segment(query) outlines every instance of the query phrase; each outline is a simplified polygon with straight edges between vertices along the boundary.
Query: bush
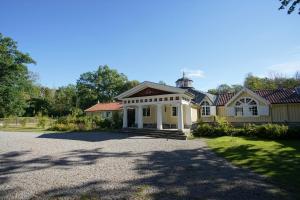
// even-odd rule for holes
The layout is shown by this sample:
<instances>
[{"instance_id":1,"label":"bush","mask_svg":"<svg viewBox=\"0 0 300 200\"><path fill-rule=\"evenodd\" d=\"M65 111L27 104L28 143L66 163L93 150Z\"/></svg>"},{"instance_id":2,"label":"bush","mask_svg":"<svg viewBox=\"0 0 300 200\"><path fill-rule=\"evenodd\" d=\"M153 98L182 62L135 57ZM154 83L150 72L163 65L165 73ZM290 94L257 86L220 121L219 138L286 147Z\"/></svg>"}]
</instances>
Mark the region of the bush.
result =
<instances>
[{"instance_id":1,"label":"bush","mask_svg":"<svg viewBox=\"0 0 300 200\"><path fill-rule=\"evenodd\" d=\"M112 123L113 128L118 129L122 128L123 120L119 113L117 112L113 112L112 119L113 125Z\"/></svg>"},{"instance_id":2,"label":"bush","mask_svg":"<svg viewBox=\"0 0 300 200\"><path fill-rule=\"evenodd\" d=\"M26 118L21 118L20 121L21 128L22 126L24 128L26 126L27 120Z\"/></svg>"},{"instance_id":3,"label":"bush","mask_svg":"<svg viewBox=\"0 0 300 200\"><path fill-rule=\"evenodd\" d=\"M72 123L63 124L61 123L54 123L49 129L49 130L56 131L74 131L78 130L78 128L76 124Z\"/></svg>"},{"instance_id":4,"label":"bush","mask_svg":"<svg viewBox=\"0 0 300 200\"><path fill-rule=\"evenodd\" d=\"M94 116L96 115L89 116L85 116L72 114L65 117L61 117L56 120L50 127L49 130L62 131L86 131L99 129L112 128L118 128L120 123L120 119L118 119L115 115L116 123L114 120L110 119L101 119L100 116Z\"/></svg>"},{"instance_id":5,"label":"bush","mask_svg":"<svg viewBox=\"0 0 300 200\"><path fill-rule=\"evenodd\" d=\"M260 138L271 139L295 138L300 138L300 128L289 128L288 126L284 125L273 124L255 125L251 124L247 125L242 128L236 128L232 127L229 123L227 123L222 120L215 122L214 126L208 124L200 123L194 131L192 132L193 136L197 137L204 136L212 136L210 137L219 136L223 136L227 135L234 136L247 136Z\"/></svg>"},{"instance_id":6,"label":"bush","mask_svg":"<svg viewBox=\"0 0 300 200\"><path fill-rule=\"evenodd\" d=\"M272 124L266 124L262 125L251 125L245 126L244 130L245 134L243 135L249 136L261 138L272 139L287 138L288 136L288 130L289 130L288 126L284 125Z\"/></svg>"},{"instance_id":7,"label":"bush","mask_svg":"<svg viewBox=\"0 0 300 200\"><path fill-rule=\"evenodd\" d=\"M48 120L48 118L44 116L40 115L38 115L38 121L37 126L44 129L46 127Z\"/></svg>"},{"instance_id":8,"label":"bush","mask_svg":"<svg viewBox=\"0 0 300 200\"><path fill-rule=\"evenodd\" d=\"M297 139L300 139L300 127L298 126L296 127L290 127L288 130L287 137L290 138L295 139L293 138Z\"/></svg>"},{"instance_id":9,"label":"bush","mask_svg":"<svg viewBox=\"0 0 300 200\"><path fill-rule=\"evenodd\" d=\"M214 135L215 133L214 127L209 124L205 123L200 123L197 127L193 132L193 136L197 137L206 136L216 136Z\"/></svg>"}]
</instances>

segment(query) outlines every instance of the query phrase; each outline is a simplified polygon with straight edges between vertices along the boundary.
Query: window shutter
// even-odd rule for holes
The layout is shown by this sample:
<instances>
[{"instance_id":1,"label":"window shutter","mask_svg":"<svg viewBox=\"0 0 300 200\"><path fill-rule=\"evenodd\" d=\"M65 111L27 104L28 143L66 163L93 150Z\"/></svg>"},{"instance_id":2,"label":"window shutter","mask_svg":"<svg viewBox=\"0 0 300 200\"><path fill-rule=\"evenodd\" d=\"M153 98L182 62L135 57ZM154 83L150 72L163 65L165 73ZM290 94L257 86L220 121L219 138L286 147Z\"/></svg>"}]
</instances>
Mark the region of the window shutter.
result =
<instances>
[{"instance_id":1,"label":"window shutter","mask_svg":"<svg viewBox=\"0 0 300 200\"><path fill-rule=\"evenodd\" d=\"M215 116L216 114L216 106L210 106L210 115Z\"/></svg>"},{"instance_id":2,"label":"window shutter","mask_svg":"<svg viewBox=\"0 0 300 200\"><path fill-rule=\"evenodd\" d=\"M269 114L269 106L259 106L258 109L258 115L263 115L268 116Z\"/></svg>"},{"instance_id":3,"label":"window shutter","mask_svg":"<svg viewBox=\"0 0 300 200\"><path fill-rule=\"evenodd\" d=\"M226 112L227 116L234 116L235 114L235 112L234 107L226 107Z\"/></svg>"}]
</instances>

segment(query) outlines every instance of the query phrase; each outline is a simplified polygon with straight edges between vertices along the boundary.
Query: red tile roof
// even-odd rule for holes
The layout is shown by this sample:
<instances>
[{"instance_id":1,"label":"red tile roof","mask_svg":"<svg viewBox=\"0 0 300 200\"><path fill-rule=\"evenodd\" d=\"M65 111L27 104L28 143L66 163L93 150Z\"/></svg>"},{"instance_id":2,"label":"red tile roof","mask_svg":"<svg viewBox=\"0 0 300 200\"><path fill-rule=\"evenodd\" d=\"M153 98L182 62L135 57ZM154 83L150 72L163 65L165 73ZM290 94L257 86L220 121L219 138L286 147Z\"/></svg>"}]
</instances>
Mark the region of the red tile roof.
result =
<instances>
[{"instance_id":1,"label":"red tile roof","mask_svg":"<svg viewBox=\"0 0 300 200\"><path fill-rule=\"evenodd\" d=\"M122 104L119 102L113 102L109 103L98 103L91 107L85 110L85 112L89 112L106 111L110 111L121 110L122 108Z\"/></svg>"},{"instance_id":2,"label":"red tile roof","mask_svg":"<svg viewBox=\"0 0 300 200\"><path fill-rule=\"evenodd\" d=\"M260 90L254 91L255 93L269 101L272 104L276 104L295 103L300 103L300 95L296 93L295 89L277 89L273 90ZM222 94L218 95L216 103L217 106L223 106L236 94L234 93L224 93L226 94Z\"/></svg>"}]
</instances>

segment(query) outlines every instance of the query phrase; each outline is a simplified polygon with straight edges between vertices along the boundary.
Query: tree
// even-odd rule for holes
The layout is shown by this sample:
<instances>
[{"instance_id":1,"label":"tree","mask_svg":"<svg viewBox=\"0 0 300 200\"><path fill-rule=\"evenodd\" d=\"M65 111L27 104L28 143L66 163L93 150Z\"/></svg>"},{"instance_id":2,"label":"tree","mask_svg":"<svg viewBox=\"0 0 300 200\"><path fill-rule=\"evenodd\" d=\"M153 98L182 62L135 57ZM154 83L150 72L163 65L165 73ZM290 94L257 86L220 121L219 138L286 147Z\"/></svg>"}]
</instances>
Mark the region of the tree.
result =
<instances>
[{"instance_id":1,"label":"tree","mask_svg":"<svg viewBox=\"0 0 300 200\"><path fill-rule=\"evenodd\" d=\"M297 74L296 72L295 77L289 78L283 76L279 74L274 74L273 77L269 78L266 77L264 78L257 77L252 75L253 74L248 74L245 80L244 85L246 87L252 90L270 89L285 88L293 88L300 85L300 80L298 79L297 78Z\"/></svg>"},{"instance_id":2,"label":"tree","mask_svg":"<svg viewBox=\"0 0 300 200\"><path fill-rule=\"evenodd\" d=\"M12 115L19 116L25 112L26 102L29 98L29 94L32 87L33 81L29 72L26 64L35 64L35 61L28 55L30 54L25 54L18 50L17 46L17 42L12 39L8 37L4 37L0 32L0 117L4 117Z\"/></svg>"},{"instance_id":3,"label":"tree","mask_svg":"<svg viewBox=\"0 0 300 200\"><path fill-rule=\"evenodd\" d=\"M158 83L158 84L165 85L167 84L163 81L161 79Z\"/></svg>"},{"instance_id":4,"label":"tree","mask_svg":"<svg viewBox=\"0 0 300 200\"><path fill-rule=\"evenodd\" d=\"M54 101L52 104L52 110L51 115L57 116L61 116L70 114L77 106L77 90L75 85L70 84L67 86L61 87L56 90L55 93L54 97Z\"/></svg>"},{"instance_id":5,"label":"tree","mask_svg":"<svg viewBox=\"0 0 300 200\"><path fill-rule=\"evenodd\" d=\"M212 89L208 90L208 93L214 94L216 95L218 94L238 92L244 87L242 85L236 84L230 86L226 84L223 84L219 85L216 89Z\"/></svg>"},{"instance_id":6,"label":"tree","mask_svg":"<svg viewBox=\"0 0 300 200\"><path fill-rule=\"evenodd\" d=\"M116 69L111 69L106 65L102 66L99 66L97 70L93 72L88 72L81 74L76 86L78 93L78 99L80 108L85 109L96 103L97 101L104 102L108 102L113 101L115 96L133 87L138 84L138 81L128 81L127 77L123 73L119 73Z\"/></svg>"},{"instance_id":7,"label":"tree","mask_svg":"<svg viewBox=\"0 0 300 200\"><path fill-rule=\"evenodd\" d=\"M298 5L299 7L300 1L300 0L279 0L281 4L281 5L279 9L280 10L288 8L286 9L288 9L287 13L290 14L295 10ZM300 14L300 7L298 10L298 14Z\"/></svg>"}]
</instances>

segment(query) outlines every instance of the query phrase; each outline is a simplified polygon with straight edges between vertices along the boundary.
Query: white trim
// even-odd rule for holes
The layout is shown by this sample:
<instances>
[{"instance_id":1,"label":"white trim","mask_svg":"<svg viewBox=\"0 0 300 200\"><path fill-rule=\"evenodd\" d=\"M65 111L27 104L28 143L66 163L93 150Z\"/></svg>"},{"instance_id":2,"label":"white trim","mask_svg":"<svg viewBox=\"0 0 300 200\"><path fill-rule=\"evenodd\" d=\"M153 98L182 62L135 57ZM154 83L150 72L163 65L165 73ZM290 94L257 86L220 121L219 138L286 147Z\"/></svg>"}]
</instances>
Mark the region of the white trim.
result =
<instances>
[{"instance_id":1,"label":"white trim","mask_svg":"<svg viewBox=\"0 0 300 200\"><path fill-rule=\"evenodd\" d=\"M244 92L248 93L253 96L257 99L268 105L271 103L264 98L258 95L254 92L247 88L244 88L241 90L230 99L225 105L225 107L229 107L227 106L232 103L234 101Z\"/></svg>"},{"instance_id":2,"label":"white trim","mask_svg":"<svg viewBox=\"0 0 300 200\"><path fill-rule=\"evenodd\" d=\"M214 104L213 103L210 98L206 96L206 98L205 96L199 104L201 107L201 104L205 101L207 101L208 102L210 106Z\"/></svg>"},{"instance_id":3,"label":"white trim","mask_svg":"<svg viewBox=\"0 0 300 200\"><path fill-rule=\"evenodd\" d=\"M122 100L122 104L125 105L131 106L142 105L146 105L169 104L176 104L180 103L185 105L189 105L193 104L191 102L192 99L184 94L169 94L167 95L148 96L141 97L123 98ZM168 98L167 102L163 99ZM173 100L170 100L170 97L173 97ZM179 97L178 101L177 99L176 101L176 97ZM162 101L159 101L160 98L162 98ZM146 99L147 99L147 102L144 101ZM153 101L156 99L157 99L157 101ZM138 99L138 103L136 102ZM141 100L143 100L143 101L142 103ZM148 100L152 99L151 100L151 101ZM126 103L123 102L126 101ZM127 102L130 101L130 103ZM134 101L134 103L131 102Z\"/></svg>"}]
</instances>

